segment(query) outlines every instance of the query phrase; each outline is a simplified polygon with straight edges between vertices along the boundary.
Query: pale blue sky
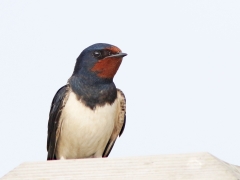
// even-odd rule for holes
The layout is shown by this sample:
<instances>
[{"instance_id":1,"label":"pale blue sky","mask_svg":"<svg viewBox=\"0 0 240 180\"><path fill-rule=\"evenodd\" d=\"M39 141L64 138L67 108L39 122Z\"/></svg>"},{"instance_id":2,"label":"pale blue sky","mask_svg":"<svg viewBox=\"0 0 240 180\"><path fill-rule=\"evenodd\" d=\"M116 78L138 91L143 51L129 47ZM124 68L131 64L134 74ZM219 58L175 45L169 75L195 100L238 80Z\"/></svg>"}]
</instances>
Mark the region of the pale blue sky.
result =
<instances>
[{"instance_id":1,"label":"pale blue sky","mask_svg":"<svg viewBox=\"0 0 240 180\"><path fill-rule=\"evenodd\" d=\"M240 73L240 0L204 0L134 1L123 0L119 1L102 0L98 1L43 1L24 0L20 1L6 0L0 0L0 80L1 84L0 95L0 144L0 177L20 164L27 161L46 161L46 144L48 115L51 101L57 90L66 83L72 72L77 57L83 49L92 44L100 42L116 45L129 55L125 58L115 78L115 84L125 93L127 100L127 121L125 131L120 139L118 139L109 157L119 157L196 152L206 151L227 162L240 165Z\"/></svg>"}]
</instances>

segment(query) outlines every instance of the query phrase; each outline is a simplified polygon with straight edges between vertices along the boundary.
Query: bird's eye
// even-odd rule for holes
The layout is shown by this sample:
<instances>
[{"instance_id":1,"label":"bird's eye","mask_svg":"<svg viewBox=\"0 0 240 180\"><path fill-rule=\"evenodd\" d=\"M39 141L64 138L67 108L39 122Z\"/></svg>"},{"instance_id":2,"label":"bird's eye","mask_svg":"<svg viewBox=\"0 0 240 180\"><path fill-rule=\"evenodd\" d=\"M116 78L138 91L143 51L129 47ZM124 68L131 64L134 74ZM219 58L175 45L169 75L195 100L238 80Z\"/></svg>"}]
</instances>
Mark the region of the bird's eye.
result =
<instances>
[{"instance_id":1,"label":"bird's eye","mask_svg":"<svg viewBox=\"0 0 240 180\"><path fill-rule=\"evenodd\" d=\"M93 55L96 57L99 57L97 58L101 57L101 52L99 51L94 51Z\"/></svg>"},{"instance_id":2,"label":"bird's eye","mask_svg":"<svg viewBox=\"0 0 240 180\"><path fill-rule=\"evenodd\" d=\"M109 56L112 55L111 51L108 51L108 54Z\"/></svg>"}]
</instances>

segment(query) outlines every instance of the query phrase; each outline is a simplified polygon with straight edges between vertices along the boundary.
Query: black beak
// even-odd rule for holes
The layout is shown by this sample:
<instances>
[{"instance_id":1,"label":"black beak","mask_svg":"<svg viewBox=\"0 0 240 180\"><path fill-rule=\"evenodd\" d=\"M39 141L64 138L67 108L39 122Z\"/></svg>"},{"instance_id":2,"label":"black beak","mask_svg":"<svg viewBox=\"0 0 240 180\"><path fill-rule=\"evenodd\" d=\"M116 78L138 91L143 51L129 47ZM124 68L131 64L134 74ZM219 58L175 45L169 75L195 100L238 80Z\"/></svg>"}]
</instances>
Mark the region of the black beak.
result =
<instances>
[{"instance_id":1,"label":"black beak","mask_svg":"<svg viewBox=\"0 0 240 180\"><path fill-rule=\"evenodd\" d=\"M123 57L128 55L125 53L117 53L119 54L114 54L106 57Z\"/></svg>"}]
</instances>

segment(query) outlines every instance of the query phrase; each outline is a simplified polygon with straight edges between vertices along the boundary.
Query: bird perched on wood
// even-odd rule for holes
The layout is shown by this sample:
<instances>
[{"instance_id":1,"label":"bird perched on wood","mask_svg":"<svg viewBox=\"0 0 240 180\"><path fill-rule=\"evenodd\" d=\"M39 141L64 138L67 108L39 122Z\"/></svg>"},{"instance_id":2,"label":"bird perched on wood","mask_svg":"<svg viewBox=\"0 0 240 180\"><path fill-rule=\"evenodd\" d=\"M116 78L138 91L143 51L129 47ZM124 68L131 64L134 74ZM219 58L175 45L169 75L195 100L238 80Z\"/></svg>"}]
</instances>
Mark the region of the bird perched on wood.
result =
<instances>
[{"instance_id":1,"label":"bird perched on wood","mask_svg":"<svg viewBox=\"0 0 240 180\"><path fill-rule=\"evenodd\" d=\"M82 51L76 61L75 67L72 75L69 79L67 84L59 89L53 99L49 115L48 127L47 148L48 153L47 160L62 159L95 158L96 157L108 157L109 154L118 136L122 135L126 121L126 102L125 97L122 91L116 88L113 79L122 61L122 58L128 54L122 52L118 47L108 44L102 43L98 43L88 47Z\"/></svg>"}]
</instances>

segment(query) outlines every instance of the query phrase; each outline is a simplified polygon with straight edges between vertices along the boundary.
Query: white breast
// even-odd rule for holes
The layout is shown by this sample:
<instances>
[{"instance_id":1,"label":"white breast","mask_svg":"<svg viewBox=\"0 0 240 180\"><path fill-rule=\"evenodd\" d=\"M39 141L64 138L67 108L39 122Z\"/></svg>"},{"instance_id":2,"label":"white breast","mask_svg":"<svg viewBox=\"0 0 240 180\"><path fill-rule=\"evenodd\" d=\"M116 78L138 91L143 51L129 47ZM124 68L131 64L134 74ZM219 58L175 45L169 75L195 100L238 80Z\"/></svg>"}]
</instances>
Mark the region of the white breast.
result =
<instances>
[{"instance_id":1,"label":"white breast","mask_svg":"<svg viewBox=\"0 0 240 180\"><path fill-rule=\"evenodd\" d=\"M102 154L110 137L112 133L117 116L118 110L118 103L117 99L112 105L107 104L103 106L98 106L95 110L91 110L90 108L85 106L81 101L77 99L76 95L72 92L70 92L69 97L63 110L60 118L60 122L62 122L61 132L57 144L56 153L57 159L73 159L77 158L98 157L102 157Z\"/></svg>"}]
</instances>

